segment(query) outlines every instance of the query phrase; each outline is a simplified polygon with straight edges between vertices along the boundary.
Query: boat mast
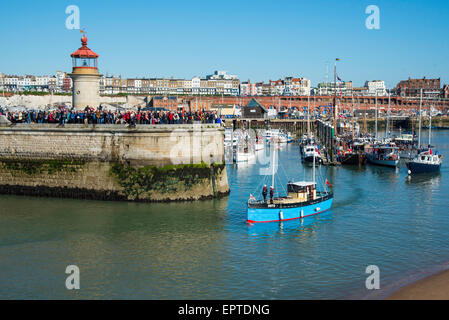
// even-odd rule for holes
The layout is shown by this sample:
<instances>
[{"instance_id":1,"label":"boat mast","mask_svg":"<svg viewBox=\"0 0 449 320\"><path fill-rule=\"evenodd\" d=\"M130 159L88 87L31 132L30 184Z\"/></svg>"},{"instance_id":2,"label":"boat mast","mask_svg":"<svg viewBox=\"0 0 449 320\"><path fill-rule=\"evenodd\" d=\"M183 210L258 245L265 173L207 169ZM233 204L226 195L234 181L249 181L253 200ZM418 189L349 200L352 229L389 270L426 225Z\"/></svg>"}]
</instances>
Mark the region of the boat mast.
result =
<instances>
[{"instance_id":1,"label":"boat mast","mask_svg":"<svg viewBox=\"0 0 449 320\"><path fill-rule=\"evenodd\" d=\"M355 128L354 115L354 103L353 98L354 100L353 94L353 90L351 93L351 97L352 113L352 118L351 116L352 124L352 141L354 141L354 132Z\"/></svg>"},{"instance_id":2,"label":"boat mast","mask_svg":"<svg viewBox=\"0 0 449 320\"><path fill-rule=\"evenodd\" d=\"M431 134L432 122L431 107L429 103L429 149L431 146Z\"/></svg>"},{"instance_id":3,"label":"boat mast","mask_svg":"<svg viewBox=\"0 0 449 320\"><path fill-rule=\"evenodd\" d=\"M420 148L421 136L421 116L422 104L422 100L423 96L422 87L420 90L420 103L419 116L419 120L418 137L418 149Z\"/></svg>"},{"instance_id":4,"label":"boat mast","mask_svg":"<svg viewBox=\"0 0 449 320\"><path fill-rule=\"evenodd\" d=\"M386 133L386 137L388 137L389 139L390 135L389 123L390 111L391 101L390 96L390 92L388 89L388 107L387 118L386 131L387 129Z\"/></svg>"},{"instance_id":5,"label":"boat mast","mask_svg":"<svg viewBox=\"0 0 449 320\"><path fill-rule=\"evenodd\" d=\"M378 131L378 118L377 101L377 92L376 90L375 103L375 140L377 139Z\"/></svg>"},{"instance_id":6,"label":"boat mast","mask_svg":"<svg viewBox=\"0 0 449 320\"><path fill-rule=\"evenodd\" d=\"M308 96L308 102L307 119L307 136L309 140L310 138L310 93Z\"/></svg>"},{"instance_id":7,"label":"boat mast","mask_svg":"<svg viewBox=\"0 0 449 320\"><path fill-rule=\"evenodd\" d=\"M336 71L336 65L338 60L339 62L339 59L337 58L334 63L334 98L333 102L334 106L334 116L333 114L334 120L333 118L334 132L336 136L338 134L337 123L337 113L338 115L337 106L337 93L336 76L337 78Z\"/></svg>"},{"instance_id":8,"label":"boat mast","mask_svg":"<svg viewBox=\"0 0 449 320\"><path fill-rule=\"evenodd\" d=\"M315 155L316 149L315 151L315 146L313 146L313 182L315 185L315 179L316 181L315 176Z\"/></svg>"},{"instance_id":9,"label":"boat mast","mask_svg":"<svg viewBox=\"0 0 449 320\"><path fill-rule=\"evenodd\" d=\"M273 155L272 172L272 186L274 190L275 178L275 170L276 148L276 142L274 138L273 141Z\"/></svg>"}]
</instances>

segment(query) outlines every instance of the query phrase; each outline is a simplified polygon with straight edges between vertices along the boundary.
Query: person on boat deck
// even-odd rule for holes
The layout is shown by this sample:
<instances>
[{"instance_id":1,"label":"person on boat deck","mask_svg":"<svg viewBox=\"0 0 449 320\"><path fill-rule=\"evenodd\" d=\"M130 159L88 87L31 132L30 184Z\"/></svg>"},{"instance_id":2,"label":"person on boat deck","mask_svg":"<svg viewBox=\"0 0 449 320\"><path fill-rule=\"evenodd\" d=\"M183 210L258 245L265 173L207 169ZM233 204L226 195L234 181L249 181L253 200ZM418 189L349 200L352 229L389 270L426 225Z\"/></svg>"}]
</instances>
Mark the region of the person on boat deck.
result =
<instances>
[{"instance_id":1,"label":"person on boat deck","mask_svg":"<svg viewBox=\"0 0 449 320\"><path fill-rule=\"evenodd\" d=\"M262 194L264 201L265 203L266 201L267 194L268 192L267 187L265 184L263 187Z\"/></svg>"},{"instance_id":2,"label":"person on boat deck","mask_svg":"<svg viewBox=\"0 0 449 320\"><path fill-rule=\"evenodd\" d=\"M270 191L270 199L272 205L273 203L274 190L273 186L271 186Z\"/></svg>"}]
</instances>

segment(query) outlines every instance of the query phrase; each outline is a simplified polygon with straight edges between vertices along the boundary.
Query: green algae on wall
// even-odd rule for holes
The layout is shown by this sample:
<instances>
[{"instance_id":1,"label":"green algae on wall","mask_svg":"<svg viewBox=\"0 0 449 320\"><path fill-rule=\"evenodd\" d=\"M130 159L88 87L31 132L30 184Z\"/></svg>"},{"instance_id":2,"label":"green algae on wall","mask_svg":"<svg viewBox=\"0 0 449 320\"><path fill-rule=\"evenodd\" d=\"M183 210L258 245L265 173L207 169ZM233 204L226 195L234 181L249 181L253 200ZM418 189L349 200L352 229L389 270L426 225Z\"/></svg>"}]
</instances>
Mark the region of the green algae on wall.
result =
<instances>
[{"instance_id":1,"label":"green algae on wall","mask_svg":"<svg viewBox=\"0 0 449 320\"><path fill-rule=\"evenodd\" d=\"M138 200L145 193L145 198L155 192L160 193L167 194L190 190L194 187L199 185L212 183L213 187L212 195L216 196L215 178L220 175L225 167L225 164L218 164L214 163L210 166L203 162L199 164L168 165L163 167L147 166L139 168L135 168L131 166L119 163L112 165L110 173L117 178L119 184L123 189L125 196L130 200Z\"/></svg>"},{"instance_id":2,"label":"green algae on wall","mask_svg":"<svg viewBox=\"0 0 449 320\"><path fill-rule=\"evenodd\" d=\"M43 174L52 174L60 171L73 172L77 171L76 167L85 165L85 161L79 160L55 160L33 159L11 159L0 159L0 166L8 170L24 173L28 175Z\"/></svg>"}]
</instances>

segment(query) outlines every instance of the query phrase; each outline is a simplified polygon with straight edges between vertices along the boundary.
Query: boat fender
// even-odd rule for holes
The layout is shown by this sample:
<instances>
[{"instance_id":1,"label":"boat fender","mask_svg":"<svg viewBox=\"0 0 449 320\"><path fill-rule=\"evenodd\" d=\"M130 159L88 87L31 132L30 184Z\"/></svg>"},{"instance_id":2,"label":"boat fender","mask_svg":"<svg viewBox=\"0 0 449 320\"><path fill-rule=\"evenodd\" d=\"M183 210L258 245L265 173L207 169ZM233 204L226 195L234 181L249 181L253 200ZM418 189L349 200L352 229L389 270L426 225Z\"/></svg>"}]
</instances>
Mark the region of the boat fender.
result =
<instances>
[{"instance_id":1,"label":"boat fender","mask_svg":"<svg viewBox=\"0 0 449 320\"><path fill-rule=\"evenodd\" d=\"M318 207L316 208L315 209L316 212L320 211L320 207Z\"/></svg>"},{"instance_id":2,"label":"boat fender","mask_svg":"<svg viewBox=\"0 0 449 320\"><path fill-rule=\"evenodd\" d=\"M304 212L302 208L300 212L300 217L303 218L304 214Z\"/></svg>"},{"instance_id":3,"label":"boat fender","mask_svg":"<svg viewBox=\"0 0 449 320\"><path fill-rule=\"evenodd\" d=\"M283 211L280 211L279 214L279 220L281 220L282 222L283 218Z\"/></svg>"}]
</instances>

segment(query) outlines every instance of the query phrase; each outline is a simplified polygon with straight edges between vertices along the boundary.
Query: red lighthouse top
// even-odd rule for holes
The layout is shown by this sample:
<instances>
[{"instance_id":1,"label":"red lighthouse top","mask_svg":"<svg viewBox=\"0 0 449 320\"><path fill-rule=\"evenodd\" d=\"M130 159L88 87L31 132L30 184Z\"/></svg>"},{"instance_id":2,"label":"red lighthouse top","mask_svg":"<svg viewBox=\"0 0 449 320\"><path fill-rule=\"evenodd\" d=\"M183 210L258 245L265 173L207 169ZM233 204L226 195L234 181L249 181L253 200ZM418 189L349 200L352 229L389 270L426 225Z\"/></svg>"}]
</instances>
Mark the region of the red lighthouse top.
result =
<instances>
[{"instance_id":1,"label":"red lighthouse top","mask_svg":"<svg viewBox=\"0 0 449 320\"><path fill-rule=\"evenodd\" d=\"M83 33L83 37L81 39L82 47L73 53L71 55L72 58L97 58L100 56L87 47L87 43L88 39L87 38Z\"/></svg>"}]
</instances>

